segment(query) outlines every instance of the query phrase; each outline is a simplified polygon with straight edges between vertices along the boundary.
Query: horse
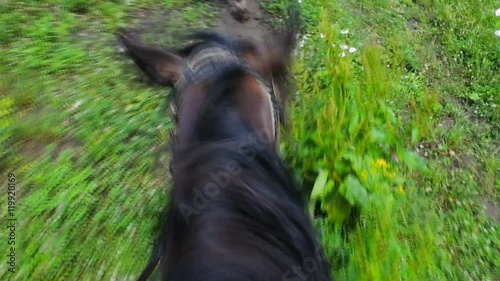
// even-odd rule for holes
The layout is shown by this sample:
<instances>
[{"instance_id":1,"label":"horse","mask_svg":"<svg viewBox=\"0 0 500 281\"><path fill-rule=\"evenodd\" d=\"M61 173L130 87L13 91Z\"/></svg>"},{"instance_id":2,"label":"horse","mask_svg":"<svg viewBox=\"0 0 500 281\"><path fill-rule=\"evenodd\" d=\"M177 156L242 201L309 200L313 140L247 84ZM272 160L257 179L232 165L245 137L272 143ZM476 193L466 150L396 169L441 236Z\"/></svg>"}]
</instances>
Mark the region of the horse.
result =
<instances>
[{"instance_id":1,"label":"horse","mask_svg":"<svg viewBox=\"0 0 500 281\"><path fill-rule=\"evenodd\" d=\"M173 185L158 244L154 248L150 261L138 280L146 280L158 264L163 280L209 280L311 280L324 281L333 280L320 243L307 214L305 202L290 173L279 154L278 120L268 85L274 76L285 75L296 36L295 32L287 32L277 43L260 45L246 40L235 40L213 32L200 32L190 37L199 41L184 48L176 50L146 46L124 33L119 34L129 55L142 70L159 84L173 86L175 90L175 110L177 117L177 131L172 145L173 165Z\"/></svg>"}]
</instances>

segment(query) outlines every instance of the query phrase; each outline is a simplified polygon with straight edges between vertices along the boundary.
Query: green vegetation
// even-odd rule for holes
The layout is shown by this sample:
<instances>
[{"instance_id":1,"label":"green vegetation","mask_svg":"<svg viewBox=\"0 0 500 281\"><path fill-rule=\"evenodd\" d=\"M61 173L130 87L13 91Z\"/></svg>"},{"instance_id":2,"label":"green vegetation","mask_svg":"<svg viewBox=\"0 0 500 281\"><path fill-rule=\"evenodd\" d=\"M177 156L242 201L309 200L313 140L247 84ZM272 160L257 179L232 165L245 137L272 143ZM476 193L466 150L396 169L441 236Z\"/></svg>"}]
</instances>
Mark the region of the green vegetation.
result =
<instances>
[{"instance_id":1,"label":"green vegetation","mask_svg":"<svg viewBox=\"0 0 500 281\"><path fill-rule=\"evenodd\" d=\"M183 29L186 22L192 22L191 28L203 27L215 16L206 4L198 3L169 4L168 8L163 1L125 4L112 2L63 1L44 4L34 1L20 3L1 5L0 21L4 26L1 41L0 114L1 170L3 175L13 171L17 181L17 211L18 224L16 241L17 269L15 274L7 272L8 266L3 260L0 266L0 280L120 280L137 277L149 258L150 244L156 231L158 213L167 201L166 193L169 182L167 167L168 156L162 147L167 141L167 133L171 126L165 98L168 93L164 88L146 86L138 77L142 77L119 52L113 32L119 27L137 26L151 29L143 39L166 44L174 40L165 33ZM6 215L7 197L1 196L2 216L3 220ZM6 241L7 231L0 231L0 240ZM7 247L3 243L1 255L7 256ZM189 13L180 12L189 4Z\"/></svg>"},{"instance_id":2,"label":"green vegetation","mask_svg":"<svg viewBox=\"0 0 500 281\"><path fill-rule=\"evenodd\" d=\"M288 160L305 186L311 188L311 208L316 210L323 237L336 277L340 280L497 280L499 264L495 254L499 252L500 234L494 218L485 216L484 202L498 202L499 195L498 172L499 119L497 106L499 102L499 39L494 32L500 21L491 2L458 1L414 3L410 1L342 1L302 1L301 5L305 15L305 25L295 66L297 94L293 104L292 138L283 147ZM267 5L272 11L282 11L286 2L273 1ZM489 211L498 214L498 208Z\"/></svg>"},{"instance_id":3,"label":"green vegetation","mask_svg":"<svg viewBox=\"0 0 500 281\"><path fill-rule=\"evenodd\" d=\"M405 1L301 0L304 24L294 67L296 93L292 93L290 136L282 146L286 158L304 187L311 190L311 206L336 278L342 280L498 280L500 234L498 226L499 168L500 38L494 35L500 24L494 1ZM176 32L212 24L217 15L212 5L202 1L156 0L126 1L24 0L0 5L0 170L2 175L12 172L16 174L18 227L16 236L17 271L11 275L5 262L0 263L0 280L133 280L147 262L159 211L165 204L169 178L166 166L169 155L163 150L171 124L168 114L165 89L145 84L141 74L121 56L113 34L118 28L134 26L143 28L142 39L160 45L179 44ZM265 8L279 18L288 4L285 0L271 0L264 3ZM6 241L7 231L1 231L0 240ZM1 196L0 205L7 206L6 196ZM6 219L6 208L0 217Z\"/></svg>"}]
</instances>

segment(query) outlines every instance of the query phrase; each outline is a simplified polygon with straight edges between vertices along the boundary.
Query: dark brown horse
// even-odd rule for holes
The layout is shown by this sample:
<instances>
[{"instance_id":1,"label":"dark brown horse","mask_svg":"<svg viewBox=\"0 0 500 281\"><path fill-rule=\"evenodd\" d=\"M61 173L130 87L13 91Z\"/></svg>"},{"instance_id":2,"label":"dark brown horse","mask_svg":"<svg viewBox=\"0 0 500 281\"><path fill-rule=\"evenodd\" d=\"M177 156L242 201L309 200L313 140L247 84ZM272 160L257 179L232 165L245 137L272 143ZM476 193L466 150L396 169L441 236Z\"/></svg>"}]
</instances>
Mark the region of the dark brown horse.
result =
<instances>
[{"instance_id":1,"label":"dark brown horse","mask_svg":"<svg viewBox=\"0 0 500 281\"><path fill-rule=\"evenodd\" d=\"M215 33L200 33L193 37L201 41L181 50L171 51L144 46L127 35L120 36L130 55L139 67L159 83L174 86L177 92L175 105L178 116L176 140L173 146L174 167L173 172L174 185L172 189L158 249L139 279L145 281L159 262L163 280L188 281L260 280L264 281L285 280L331 280L329 269L297 188L277 151L277 123L268 85L274 74L285 72L295 38L295 32L290 32L274 45L261 46L249 41L232 40Z\"/></svg>"}]
</instances>

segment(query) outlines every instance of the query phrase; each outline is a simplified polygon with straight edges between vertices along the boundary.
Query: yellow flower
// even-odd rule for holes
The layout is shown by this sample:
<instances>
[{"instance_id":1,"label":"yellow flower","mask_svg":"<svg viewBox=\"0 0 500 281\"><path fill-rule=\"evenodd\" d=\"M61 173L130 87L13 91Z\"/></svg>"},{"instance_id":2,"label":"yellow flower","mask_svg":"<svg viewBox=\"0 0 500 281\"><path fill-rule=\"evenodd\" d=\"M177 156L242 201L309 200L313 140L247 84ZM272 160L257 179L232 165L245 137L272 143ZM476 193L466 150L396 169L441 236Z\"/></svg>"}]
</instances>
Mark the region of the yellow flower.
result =
<instances>
[{"instance_id":1,"label":"yellow flower","mask_svg":"<svg viewBox=\"0 0 500 281\"><path fill-rule=\"evenodd\" d=\"M360 177L362 181L362 182L366 182L368 179L368 175L367 171L363 170L361 173Z\"/></svg>"},{"instance_id":2,"label":"yellow flower","mask_svg":"<svg viewBox=\"0 0 500 281\"><path fill-rule=\"evenodd\" d=\"M390 180L394 179L396 175L396 173L394 172L389 172L391 173L384 171L384 176L388 178Z\"/></svg>"},{"instance_id":3,"label":"yellow flower","mask_svg":"<svg viewBox=\"0 0 500 281\"><path fill-rule=\"evenodd\" d=\"M396 188L396 192L400 194L404 194L404 190L402 186L401 185Z\"/></svg>"},{"instance_id":4,"label":"yellow flower","mask_svg":"<svg viewBox=\"0 0 500 281\"><path fill-rule=\"evenodd\" d=\"M381 170L385 172L389 166L389 164L383 159L380 158L375 161L376 162L371 163L371 170L372 174L374 174Z\"/></svg>"},{"instance_id":5,"label":"yellow flower","mask_svg":"<svg viewBox=\"0 0 500 281\"><path fill-rule=\"evenodd\" d=\"M381 167L385 169L388 167L388 163L383 159L380 158L376 160L374 165L376 166L374 167Z\"/></svg>"}]
</instances>

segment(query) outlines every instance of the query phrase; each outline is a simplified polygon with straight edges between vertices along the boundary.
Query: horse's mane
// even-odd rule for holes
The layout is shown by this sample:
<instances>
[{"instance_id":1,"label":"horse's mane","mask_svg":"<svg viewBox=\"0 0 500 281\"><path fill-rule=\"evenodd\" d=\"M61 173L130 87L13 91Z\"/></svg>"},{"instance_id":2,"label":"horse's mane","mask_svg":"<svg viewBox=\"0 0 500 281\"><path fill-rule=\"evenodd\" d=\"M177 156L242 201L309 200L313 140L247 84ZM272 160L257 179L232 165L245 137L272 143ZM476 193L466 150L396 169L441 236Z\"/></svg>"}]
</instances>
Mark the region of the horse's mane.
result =
<instances>
[{"instance_id":1,"label":"horse's mane","mask_svg":"<svg viewBox=\"0 0 500 281\"><path fill-rule=\"evenodd\" d=\"M302 268L306 259L314 260L315 271L310 273L312 277L307 280L330 280L329 270L320 250L320 245L305 211L305 205L291 175L273 148L265 143L245 145L249 140L244 137L215 143L196 143L175 152L177 159L170 206L164 231L167 236L167 242L164 249L167 254L165 262L170 265L167 274L181 274L180 278L187 278L183 274L189 273L189 280L230 280L225 278L235 266L243 270L248 280L273 280L282 279L287 270L297 267ZM210 181L216 183L210 175L220 175L225 172L223 163L231 163L241 169L239 173L231 175L227 186L219 185L218 194L210 198L207 194L208 204L203 208L197 208L193 201ZM181 210L181 206L188 206L197 212L186 216L186 212ZM214 261L214 266L221 266L223 271L211 266ZM184 257L176 256L184 250ZM207 273L214 274L207 279ZM304 277L299 275L289 275L295 277Z\"/></svg>"},{"instance_id":2,"label":"horse's mane","mask_svg":"<svg viewBox=\"0 0 500 281\"><path fill-rule=\"evenodd\" d=\"M174 164L174 184L163 232L163 257L161 267L170 280L253 280L280 280L284 278L298 278L302 280L331 280L330 273L313 228L305 211L305 203L289 171L276 151L268 142L259 139L258 134L235 113L231 115L231 94L237 90L239 79L246 73L236 68L219 76L221 82L214 88L201 111L197 140L191 143L173 147ZM303 268L306 261L312 262L315 269L309 272ZM225 186L219 178L222 173L229 180ZM212 184L210 194L205 188ZM235 169L231 172L228 163Z\"/></svg>"}]
</instances>

